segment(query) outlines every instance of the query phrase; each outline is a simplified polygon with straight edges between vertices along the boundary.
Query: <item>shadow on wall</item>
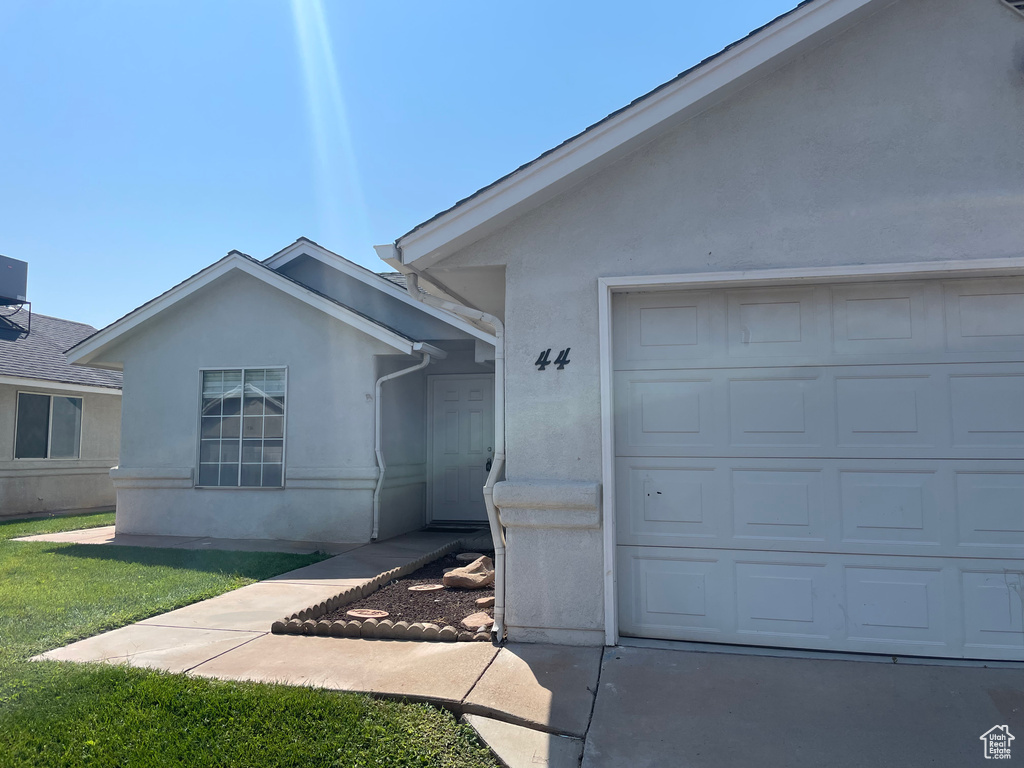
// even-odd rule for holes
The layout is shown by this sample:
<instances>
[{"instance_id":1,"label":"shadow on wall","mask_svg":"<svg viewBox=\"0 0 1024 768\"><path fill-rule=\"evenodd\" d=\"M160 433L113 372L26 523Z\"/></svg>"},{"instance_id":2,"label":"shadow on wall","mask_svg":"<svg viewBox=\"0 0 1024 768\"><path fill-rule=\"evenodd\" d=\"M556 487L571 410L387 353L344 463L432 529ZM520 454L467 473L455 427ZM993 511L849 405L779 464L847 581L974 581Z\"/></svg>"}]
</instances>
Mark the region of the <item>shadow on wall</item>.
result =
<instances>
[{"instance_id":1,"label":"shadow on wall","mask_svg":"<svg viewBox=\"0 0 1024 768\"><path fill-rule=\"evenodd\" d=\"M259 580L323 560L331 556L325 553L305 554L212 550L194 550L120 546L100 546L93 544L70 544L66 545L55 545L45 552L59 556L113 562L141 564L147 566L215 573Z\"/></svg>"}]
</instances>

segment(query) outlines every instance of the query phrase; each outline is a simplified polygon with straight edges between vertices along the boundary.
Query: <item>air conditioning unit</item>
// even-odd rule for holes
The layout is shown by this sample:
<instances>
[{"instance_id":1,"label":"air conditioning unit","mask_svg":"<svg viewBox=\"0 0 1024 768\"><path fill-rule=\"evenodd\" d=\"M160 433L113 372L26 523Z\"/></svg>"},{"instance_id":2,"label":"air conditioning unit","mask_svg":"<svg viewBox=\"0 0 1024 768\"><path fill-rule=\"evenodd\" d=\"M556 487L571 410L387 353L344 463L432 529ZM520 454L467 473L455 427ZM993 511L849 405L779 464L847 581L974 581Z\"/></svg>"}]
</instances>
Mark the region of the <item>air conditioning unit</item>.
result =
<instances>
[{"instance_id":1,"label":"air conditioning unit","mask_svg":"<svg viewBox=\"0 0 1024 768\"><path fill-rule=\"evenodd\" d=\"M27 277L28 263L3 256L0 256L0 306L7 306L27 302Z\"/></svg>"}]
</instances>

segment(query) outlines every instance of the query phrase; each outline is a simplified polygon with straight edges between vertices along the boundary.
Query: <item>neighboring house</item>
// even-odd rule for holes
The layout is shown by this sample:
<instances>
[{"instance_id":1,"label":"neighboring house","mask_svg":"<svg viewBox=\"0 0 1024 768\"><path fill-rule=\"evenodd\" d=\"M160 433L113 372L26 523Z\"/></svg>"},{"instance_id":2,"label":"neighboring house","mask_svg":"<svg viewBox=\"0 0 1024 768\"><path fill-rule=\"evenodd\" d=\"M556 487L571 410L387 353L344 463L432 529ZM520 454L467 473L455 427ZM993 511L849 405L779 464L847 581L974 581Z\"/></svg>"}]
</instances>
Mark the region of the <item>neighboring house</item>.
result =
<instances>
[{"instance_id":1,"label":"neighboring house","mask_svg":"<svg viewBox=\"0 0 1024 768\"><path fill-rule=\"evenodd\" d=\"M421 286L504 319L507 479L493 493L507 536L504 620L508 639L614 645L620 636L908 655L1024 660L1021 589L1024 559L1024 17L1009 4L994 0L811 0L377 251ZM567 366L543 365L569 348Z\"/></svg>"},{"instance_id":2,"label":"neighboring house","mask_svg":"<svg viewBox=\"0 0 1024 768\"><path fill-rule=\"evenodd\" d=\"M234 252L72 348L68 357L76 363L124 371L125 385L120 463L112 473L117 492L117 532L334 542L365 542L436 524L479 524L487 520L480 491L493 448L493 336L471 324L421 303L404 289L401 276L383 277L358 266L304 238L262 262Z\"/></svg>"},{"instance_id":3,"label":"neighboring house","mask_svg":"<svg viewBox=\"0 0 1024 768\"><path fill-rule=\"evenodd\" d=\"M70 365L63 353L68 348L97 331L91 326L34 313L0 307L0 517L40 512L113 508L116 495L108 471L117 464L120 437L121 377L119 373Z\"/></svg>"}]
</instances>

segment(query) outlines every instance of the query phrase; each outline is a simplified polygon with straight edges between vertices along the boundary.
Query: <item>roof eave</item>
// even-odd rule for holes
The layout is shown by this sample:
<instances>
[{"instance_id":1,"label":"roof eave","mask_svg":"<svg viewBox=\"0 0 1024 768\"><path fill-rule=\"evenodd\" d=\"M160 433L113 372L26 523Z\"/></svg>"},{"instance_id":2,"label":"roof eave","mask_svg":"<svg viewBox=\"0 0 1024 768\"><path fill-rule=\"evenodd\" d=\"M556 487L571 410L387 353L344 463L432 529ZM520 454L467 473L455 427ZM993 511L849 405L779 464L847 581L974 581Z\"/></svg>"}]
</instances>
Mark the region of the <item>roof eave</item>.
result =
<instances>
[{"instance_id":1,"label":"roof eave","mask_svg":"<svg viewBox=\"0 0 1024 768\"><path fill-rule=\"evenodd\" d=\"M109 346L160 313L231 271L239 270L268 284L406 354L412 354L417 341L403 336L362 316L295 282L239 252L233 251L220 260L71 348L65 354L71 364L98 368L112 364L103 362L100 357Z\"/></svg>"},{"instance_id":2,"label":"roof eave","mask_svg":"<svg viewBox=\"0 0 1024 768\"><path fill-rule=\"evenodd\" d=\"M504 226L509 222L650 141L665 130L678 125L746 87L753 82L895 0L815 0L798 7L641 98L507 176L415 228L395 241L403 263L423 270Z\"/></svg>"}]
</instances>

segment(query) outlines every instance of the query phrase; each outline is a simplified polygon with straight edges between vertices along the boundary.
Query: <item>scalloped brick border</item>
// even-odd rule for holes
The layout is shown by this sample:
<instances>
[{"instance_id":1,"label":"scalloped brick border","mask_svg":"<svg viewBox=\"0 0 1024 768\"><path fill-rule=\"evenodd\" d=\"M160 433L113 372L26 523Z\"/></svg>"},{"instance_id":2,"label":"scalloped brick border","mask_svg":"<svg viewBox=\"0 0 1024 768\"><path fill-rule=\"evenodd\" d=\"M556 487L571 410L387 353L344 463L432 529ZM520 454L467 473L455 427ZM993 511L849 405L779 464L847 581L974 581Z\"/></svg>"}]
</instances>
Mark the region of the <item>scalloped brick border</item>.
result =
<instances>
[{"instance_id":1,"label":"scalloped brick border","mask_svg":"<svg viewBox=\"0 0 1024 768\"><path fill-rule=\"evenodd\" d=\"M319 618L344 606L357 601L375 592L382 586L411 573L461 547L462 541L458 540L425 555L400 567L382 573L362 584L348 589L329 599L301 610L273 623L270 630L274 634L284 634L372 639L384 639L446 642L491 641L491 631L470 632L451 626L441 627L435 624L425 623L392 622L388 619L344 620L329 621Z\"/></svg>"}]
</instances>

